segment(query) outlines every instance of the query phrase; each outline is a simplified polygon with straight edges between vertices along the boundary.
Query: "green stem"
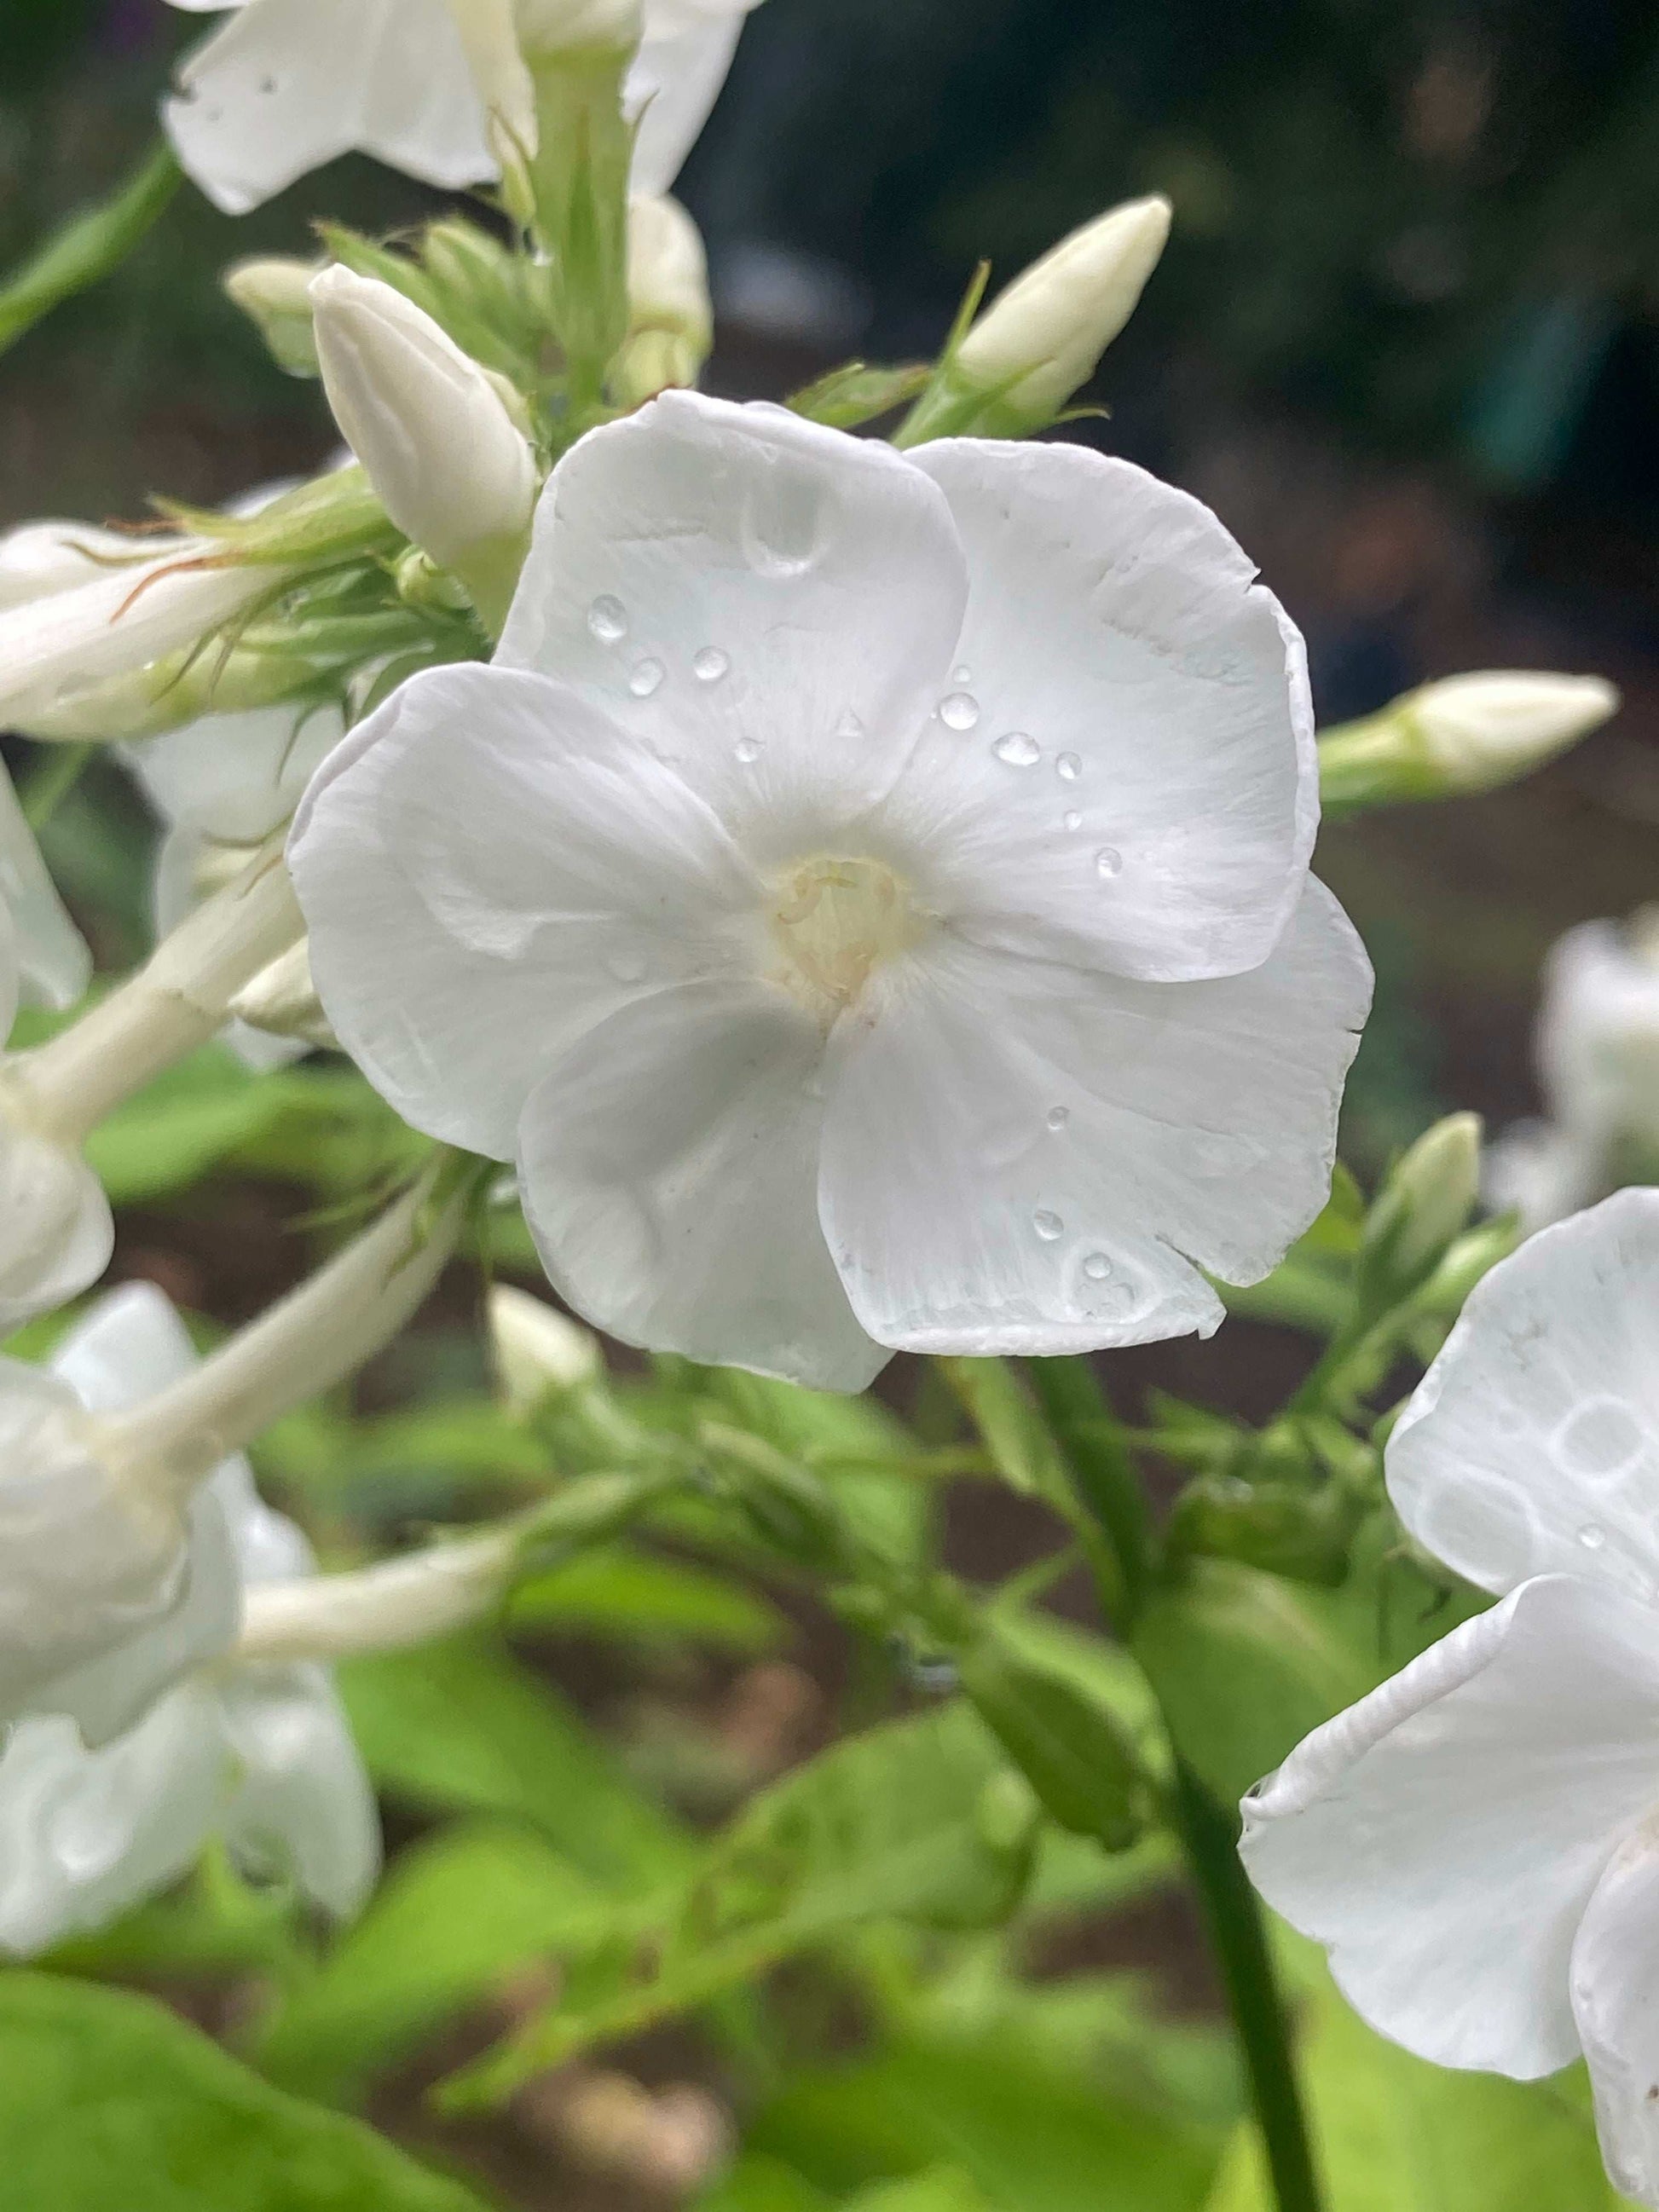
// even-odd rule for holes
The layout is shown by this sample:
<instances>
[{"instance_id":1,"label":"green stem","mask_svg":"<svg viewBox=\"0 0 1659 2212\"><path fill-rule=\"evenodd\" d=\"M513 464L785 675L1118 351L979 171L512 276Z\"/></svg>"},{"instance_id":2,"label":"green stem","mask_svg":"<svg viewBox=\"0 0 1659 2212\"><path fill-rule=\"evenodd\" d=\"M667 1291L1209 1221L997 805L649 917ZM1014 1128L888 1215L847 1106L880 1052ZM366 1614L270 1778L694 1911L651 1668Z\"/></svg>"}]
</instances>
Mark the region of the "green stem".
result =
<instances>
[{"instance_id":1,"label":"green stem","mask_svg":"<svg viewBox=\"0 0 1659 2212\"><path fill-rule=\"evenodd\" d=\"M0 289L0 353L4 351L57 305L97 283L114 270L167 210L183 178L170 144L158 141L124 185L109 199L66 222Z\"/></svg>"},{"instance_id":2,"label":"green stem","mask_svg":"<svg viewBox=\"0 0 1659 2212\"><path fill-rule=\"evenodd\" d=\"M1236 1825L1180 1759L1176 1759L1172 1808L1221 1972L1231 2016L1245 2061L1249 2092L1279 2212L1319 2212L1321 2197L1292 2057L1287 2016L1279 1995L1260 1907L1238 1855Z\"/></svg>"},{"instance_id":3,"label":"green stem","mask_svg":"<svg viewBox=\"0 0 1659 2212\"><path fill-rule=\"evenodd\" d=\"M1206 1917L1240 2047L1279 2212L1320 2212L1320 2198L1295 2072L1286 2018L1279 1998L1259 1909L1237 1853L1236 1827L1176 1753L1171 1811ZM1102 1577L1102 1603L1126 1644L1146 1594L1152 1570L1153 1540L1146 1505L1121 1425L1114 1419L1090 1361L1079 1358L1029 1362L1033 1387L1073 1481L1105 1535L1111 1573ZM1155 1698L1159 1685L1148 1675Z\"/></svg>"}]
</instances>

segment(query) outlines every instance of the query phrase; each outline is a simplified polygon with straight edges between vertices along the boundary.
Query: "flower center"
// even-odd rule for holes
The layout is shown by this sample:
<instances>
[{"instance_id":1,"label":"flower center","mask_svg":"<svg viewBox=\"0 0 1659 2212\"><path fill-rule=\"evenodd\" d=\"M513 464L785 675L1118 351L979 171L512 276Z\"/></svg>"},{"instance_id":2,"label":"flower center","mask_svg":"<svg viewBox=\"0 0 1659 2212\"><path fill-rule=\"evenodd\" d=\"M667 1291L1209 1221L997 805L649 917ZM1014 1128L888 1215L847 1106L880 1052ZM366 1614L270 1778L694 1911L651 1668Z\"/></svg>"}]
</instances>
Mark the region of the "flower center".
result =
<instances>
[{"instance_id":1,"label":"flower center","mask_svg":"<svg viewBox=\"0 0 1659 2212\"><path fill-rule=\"evenodd\" d=\"M827 1029L857 999L875 966L914 945L921 933L925 918L915 906L904 881L881 860L823 855L796 863L774 880L766 917L778 958L770 975Z\"/></svg>"}]
</instances>

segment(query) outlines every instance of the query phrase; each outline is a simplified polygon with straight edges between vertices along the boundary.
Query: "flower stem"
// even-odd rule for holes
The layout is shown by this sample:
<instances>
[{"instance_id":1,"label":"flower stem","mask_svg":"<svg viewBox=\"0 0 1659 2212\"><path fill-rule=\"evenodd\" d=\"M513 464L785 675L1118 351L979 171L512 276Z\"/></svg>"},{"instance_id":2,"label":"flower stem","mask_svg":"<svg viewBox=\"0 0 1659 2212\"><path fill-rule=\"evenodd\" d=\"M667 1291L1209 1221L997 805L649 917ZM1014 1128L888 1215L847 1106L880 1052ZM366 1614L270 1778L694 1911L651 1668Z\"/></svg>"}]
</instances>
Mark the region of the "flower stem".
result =
<instances>
[{"instance_id":1,"label":"flower stem","mask_svg":"<svg viewBox=\"0 0 1659 2212\"><path fill-rule=\"evenodd\" d=\"M1280 2000L1259 1908L1237 1852L1235 1825L1176 1752L1170 1811L1206 1921L1237 2039L1279 2212L1320 2212L1321 2201L1292 2057L1287 2019ZM1031 1382L1065 1466L1105 1537L1111 1572L1100 1575L1103 1606L1126 1643L1152 1580L1152 1542L1150 1522L1123 1431L1113 1414L1088 1358L1030 1361ZM1157 1680L1148 1681L1163 1710Z\"/></svg>"},{"instance_id":2,"label":"flower stem","mask_svg":"<svg viewBox=\"0 0 1659 2212\"><path fill-rule=\"evenodd\" d=\"M156 143L131 176L109 199L68 221L0 287L0 353L4 351L57 305L97 283L113 270L167 210L183 178L170 145Z\"/></svg>"}]
</instances>

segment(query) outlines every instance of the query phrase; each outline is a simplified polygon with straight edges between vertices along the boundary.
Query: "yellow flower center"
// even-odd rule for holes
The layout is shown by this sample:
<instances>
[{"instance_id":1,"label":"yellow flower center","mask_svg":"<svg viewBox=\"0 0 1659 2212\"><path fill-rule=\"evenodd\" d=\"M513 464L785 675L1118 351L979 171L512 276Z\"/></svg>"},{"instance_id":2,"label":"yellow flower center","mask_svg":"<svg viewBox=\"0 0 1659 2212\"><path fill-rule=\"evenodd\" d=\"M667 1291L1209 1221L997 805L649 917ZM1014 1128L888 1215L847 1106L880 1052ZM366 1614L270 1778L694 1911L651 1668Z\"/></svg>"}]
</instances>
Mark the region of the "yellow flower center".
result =
<instances>
[{"instance_id":1,"label":"yellow flower center","mask_svg":"<svg viewBox=\"0 0 1659 2212\"><path fill-rule=\"evenodd\" d=\"M774 881L766 919L778 957L770 975L827 1030L861 992L873 969L917 943L927 919L914 904L903 880L882 860L823 855L794 864Z\"/></svg>"}]
</instances>

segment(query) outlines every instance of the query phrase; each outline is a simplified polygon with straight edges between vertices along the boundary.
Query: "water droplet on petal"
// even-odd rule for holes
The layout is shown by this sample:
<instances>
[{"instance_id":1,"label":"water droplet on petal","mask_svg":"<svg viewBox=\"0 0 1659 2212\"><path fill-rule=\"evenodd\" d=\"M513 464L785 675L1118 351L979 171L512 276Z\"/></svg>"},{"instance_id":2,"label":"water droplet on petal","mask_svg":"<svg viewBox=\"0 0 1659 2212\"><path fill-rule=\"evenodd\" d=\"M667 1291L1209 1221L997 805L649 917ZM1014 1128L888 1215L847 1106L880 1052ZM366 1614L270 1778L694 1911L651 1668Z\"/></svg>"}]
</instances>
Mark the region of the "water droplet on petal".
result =
<instances>
[{"instance_id":1,"label":"water droplet on petal","mask_svg":"<svg viewBox=\"0 0 1659 2212\"><path fill-rule=\"evenodd\" d=\"M1050 1109L1046 1117L1046 1127L1051 1133L1056 1133L1064 1128L1070 1120L1070 1109L1064 1106L1057 1106Z\"/></svg>"},{"instance_id":2,"label":"water droplet on petal","mask_svg":"<svg viewBox=\"0 0 1659 2212\"><path fill-rule=\"evenodd\" d=\"M1554 1440L1555 1456L1563 1471L1571 1478L1603 1482L1628 1474L1643 1458L1647 1444L1643 1427L1629 1406L1621 1399L1603 1394L1586 1399L1566 1416Z\"/></svg>"},{"instance_id":3,"label":"water droplet on petal","mask_svg":"<svg viewBox=\"0 0 1659 2212\"><path fill-rule=\"evenodd\" d=\"M1058 757L1055 763L1057 775L1062 781L1074 781L1079 779L1083 772L1083 763L1080 757L1074 752L1063 752Z\"/></svg>"},{"instance_id":4,"label":"water droplet on petal","mask_svg":"<svg viewBox=\"0 0 1659 2212\"><path fill-rule=\"evenodd\" d=\"M1053 1242L1058 1239L1063 1232L1063 1222L1058 1215L1048 1210L1037 1210L1033 1216L1033 1226L1039 1238L1046 1242Z\"/></svg>"},{"instance_id":5,"label":"water droplet on petal","mask_svg":"<svg viewBox=\"0 0 1659 2212\"><path fill-rule=\"evenodd\" d=\"M859 739L866 735L866 726L857 714L848 708L842 714L836 725L834 733L837 738L848 741Z\"/></svg>"},{"instance_id":6,"label":"water droplet on petal","mask_svg":"<svg viewBox=\"0 0 1659 2212\"><path fill-rule=\"evenodd\" d=\"M1041 757L1041 750L1036 741L1026 732L1014 732L996 741L992 749L995 757L1006 764L1023 768L1035 765Z\"/></svg>"},{"instance_id":7,"label":"water droplet on petal","mask_svg":"<svg viewBox=\"0 0 1659 2212\"><path fill-rule=\"evenodd\" d=\"M646 659L637 664L629 677L629 689L633 696L640 699L649 698L659 689L665 680L666 672L662 662L653 659Z\"/></svg>"},{"instance_id":8,"label":"water droplet on petal","mask_svg":"<svg viewBox=\"0 0 1659 2212\"><path fill-rule=\"evenodd\" d=\"M1070 810L1062 817L1063 826L1067 831L1074 833L1082 828L1084 822L1084 815L1076 810Z\"/></svg>"},{"instance_id":9,"label":"water droplet on petal","mask_svg":"<svg viewBox=\"0 0 1659 2212\"><path fill-rule=\"evenodd\" d=\"M971 685L973 679L971 669L965 665L958 665L952 671L952 682L960 688L966 688Z\"/></svg>"},{"instance_id":10,"label":"water droplet on petal","mask_svg":"<svg viewBox=\"0 0 1659 2212\"><path fill-rule=\"evenodd\" d=\"M733 748L735 758L743 765L750 765L758 760L763 750L761 740L750 737L740 739Z\"/></svg>"},{"instance_id":11,"label":"water droplet on petal","mask_svg":"<svg viewBox=\"0 0 1659 2212\"><path fill-rule=\"evenodd\" d=\"M731 666L730 657L718 647L709 647L700 650L694 658L692 665L694 674L699 682L708 684L717 684L726 675Z\"/></svg>"},{"instance_id":12,"label":"water droplet on petal","mask_svg":"<svg viewBox=\"0 0 1659 2212\"><path fill-rule=\"evenodd\" d=\"M605 644L617 643L627 633L629 625L626 610L618 599L610 595L602 595L592 601L588 614L588 627L595 638Z\"/></svg>"},{"instance_id":13,"label":"water droplet on petal","mask_svg":"<svg viewBox=\"0 0 1659 2212\"><path fill-rule=\"evenodd\" d=\"M1105 847L1097 853L1095 865L1097 873L1103 880L1109 880L1118 876L1123 865L1121 854L1115 848Z\"/></svg>"},{"instance_id":14,"label":"water droplet on petal","mask_svg":"<svg viewBox=\"0 0 1659 2212\"><path fill-rule=\"evenodd\" d=\"M977 700L966 691L956 691L941 701L938 710L941 720L946 726L956 732L963 732L972 730L980 720L981 709Z\"/></svg>"},{"instance_id":15,"label":"water droplet on petal","mask_svg":"<svg viewBox=\"0 0 1659 2212\"><path fill-rule=\"evenodd\" d=\"M1112 1261L1104 1253L1095 1252L1086 1255L1082 1263L1082 1270L1085 1275L1092 1281L1099 1282L1107 1279L1112 1272Z\"/></svg>"},{"instance_id":16,"label":"water droplet on petal","mask_svg":"<svg viewBox=\"0 0 1659 2212\"><path fill-rule=\"evenodd\" d=\"M620 951L611 955L605 963L609 972L617 982L632 985L642 980L646 974L647 963L643 955L633 951Z\"/></svg>"},{"instance_id":17,"label":"water droplet on petal","mask_svg":"<svg viewBox=\"0 0 1659 2212\"><path fill-rule=\"evenodd\" d=\"M1594 1523L1586 1523L1577 1530L1577 1540L1584 1549L1594 1552L1598 1551L1603 1547L1607 1540L1606 1532L1600 1525Z\"/></svg>"}]
</instances>

